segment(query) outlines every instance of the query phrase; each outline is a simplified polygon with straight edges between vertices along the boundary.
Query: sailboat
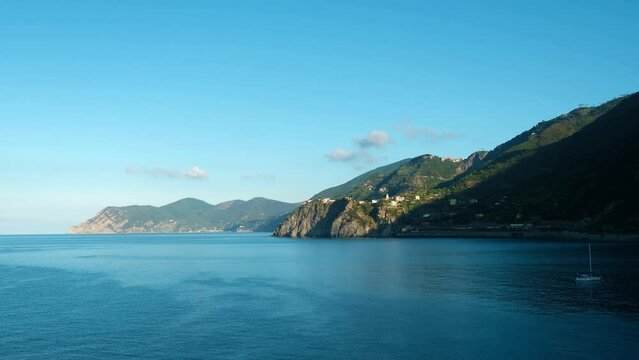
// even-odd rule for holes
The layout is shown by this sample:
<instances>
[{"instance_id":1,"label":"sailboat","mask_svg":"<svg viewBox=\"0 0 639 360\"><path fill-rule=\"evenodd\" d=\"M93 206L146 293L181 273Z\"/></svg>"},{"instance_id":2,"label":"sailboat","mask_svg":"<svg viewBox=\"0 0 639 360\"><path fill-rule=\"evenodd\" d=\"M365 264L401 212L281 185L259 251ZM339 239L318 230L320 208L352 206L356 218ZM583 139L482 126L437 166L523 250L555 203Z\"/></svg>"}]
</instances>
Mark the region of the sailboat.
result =
<instances>
[{"instance_id":1,"label":"sailboat","mask_svg":"<svg viewBox=\"0 0 639 360\"><path fill-rule=\"evenodd\" d=\"M577 273L576 281L579 282L596 282L601 281L601 276L594 276L592 272L592 261L591 250L591 246L589 243L589 272L587 273Z\"/></svg>"}]
</instances>

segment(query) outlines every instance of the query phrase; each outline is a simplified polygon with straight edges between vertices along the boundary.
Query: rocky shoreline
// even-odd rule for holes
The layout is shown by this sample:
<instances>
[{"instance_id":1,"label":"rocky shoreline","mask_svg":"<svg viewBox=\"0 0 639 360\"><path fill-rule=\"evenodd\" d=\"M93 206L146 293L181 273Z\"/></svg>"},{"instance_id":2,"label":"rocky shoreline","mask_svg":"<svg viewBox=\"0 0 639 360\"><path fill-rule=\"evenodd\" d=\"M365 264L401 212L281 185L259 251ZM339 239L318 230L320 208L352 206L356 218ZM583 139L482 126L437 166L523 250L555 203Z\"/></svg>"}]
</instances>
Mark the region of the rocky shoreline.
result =
<instances>
[{"instance_id":1,"label":"rocky shoreline","mask_svg":"<svg viewBox=\"0 0 639 360\"><path fill-rule=\"evenodd\" d=\"M514 239L512 238L535 240L554 239L597 242L598 241L639 241L639 234L598 233L598 234L569 231L499 231L477 230L430 230L406 233L393 233L369 235L361 235L353 237L345 236L331 236L327 235L307 236L303 237L316 239L327 238L393 238L400 239L423 238L469 238L486 239L490 238L497 239ZM273 234L276 237L298 237L296 236L284 236Z\"/></svg>"}]
</instances>

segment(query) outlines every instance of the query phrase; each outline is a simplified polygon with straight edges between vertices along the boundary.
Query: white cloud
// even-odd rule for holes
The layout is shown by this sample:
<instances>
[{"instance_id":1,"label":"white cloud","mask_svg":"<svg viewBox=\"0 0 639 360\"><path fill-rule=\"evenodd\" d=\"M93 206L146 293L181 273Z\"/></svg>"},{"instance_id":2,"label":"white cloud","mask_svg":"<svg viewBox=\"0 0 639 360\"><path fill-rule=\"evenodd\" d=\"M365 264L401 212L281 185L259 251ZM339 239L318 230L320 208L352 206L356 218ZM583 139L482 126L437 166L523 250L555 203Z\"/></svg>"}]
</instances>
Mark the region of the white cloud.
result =
<instances>
[{"instance_id":1,"label":"white cloud","mask_svg":"<svg viewBox=\"0 0 639 360\"><path fill-rule=\"evenodd\" d=\"M368 148L372 147L379 148L383 148L390 140L389 134L384 131L378 130L374 130L367 136L363 138L358 138L354 141L362 148Z\"/></svg>"},{"instance_id":2,"label":"white cloud","mask_svg":"<svg viewBox=\"0 0 639 360\"><path fill-rule=\"evenodd\" d=\"M145 175L154 177L158 178L162 177L169 178L178 178L200 180L208 179L208 175L206 171L196 166L195 166L190 169L183 171L161 168L154 168L150 169L138 167L128 167L125 172L130 175Z\"/></svg>"},{"instance_id":3,"label":"white cloud","mask_svg":"<svg viewBox=\"0 0 639 360\"><path fill-rule=\"evenodd\" d=\"M325 155L329 160L334 161L351 161L355 159L357 155L353 152L341 149L338 148Z\"/></svg>"},{"instance_id":4,"label":"white cloud","mask_svg":"<svg viewBox=\"0 0 639 360\"><path fill-rule=\"evenodd\" d=\"M183 171L183 176L190 179L196 179L200 180L207 179L208 175L206 171L196 166L195 166L188 170L184 172Z\"/></svg>"},{"instance_id":5,"label":"white cloud","mask_svg":"<svg viewBox=\"0 0 639 360\"><path fill-rule=\"evenodd\" d=\"M426 128L418 128L414 126L411 122L403 122L395 125L395 129L402 133L406 138L415 140L416 139L423 139L427 142L432 143L438 142L440 140L450 140L458 138L460 136L458 134L447 132L441 132Z\"/></svg>"}]
</instances>

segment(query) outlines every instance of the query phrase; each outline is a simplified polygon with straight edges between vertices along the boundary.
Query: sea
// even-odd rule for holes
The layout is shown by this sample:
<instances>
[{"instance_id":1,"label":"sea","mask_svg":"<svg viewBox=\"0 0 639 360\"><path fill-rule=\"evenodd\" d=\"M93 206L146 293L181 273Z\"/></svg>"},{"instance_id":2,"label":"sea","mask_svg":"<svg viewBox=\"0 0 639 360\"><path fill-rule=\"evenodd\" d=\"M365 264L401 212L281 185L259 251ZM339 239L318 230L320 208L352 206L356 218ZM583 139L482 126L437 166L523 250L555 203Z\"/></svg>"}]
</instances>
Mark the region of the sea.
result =
<instances>
[{"instance_id":1,"label":"sea","mask_svg":"<svg viewBox=\"0 0 639 360\"><path fill-rule=\"evenodd\" d=\"M588 271L588 243L573 241L542 241L518 239L299 239L275 238L265 233L219 233L211 234L34 235L0 236L0 359L628 359L639 359L639 242L592 242L593 270L603 275L602 283L582 287L575 282L576 271Z\"/></svg>"}]
</instances>

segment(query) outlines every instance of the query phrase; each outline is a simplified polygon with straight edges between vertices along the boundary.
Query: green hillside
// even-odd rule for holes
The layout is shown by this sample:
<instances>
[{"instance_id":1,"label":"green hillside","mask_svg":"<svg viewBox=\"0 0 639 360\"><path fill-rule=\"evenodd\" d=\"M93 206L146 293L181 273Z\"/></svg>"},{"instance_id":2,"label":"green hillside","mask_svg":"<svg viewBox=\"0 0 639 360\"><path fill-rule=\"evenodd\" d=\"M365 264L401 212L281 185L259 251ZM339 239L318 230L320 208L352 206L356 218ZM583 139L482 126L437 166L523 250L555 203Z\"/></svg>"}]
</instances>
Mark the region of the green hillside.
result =
<instances>
[{"instance_id":1,"label":"green hillside","mask_svg":"<svg viewBox=\"0 0 639 360\"><path fill-rule=\"evenodd\" d=\"M348 196L359 198L366 198L371 196L378 187L376 186L390 174L412 159L405 159L400 161L371 170L345 183L322 191L312 197L312 199L333 198L342 198Z\"/></svg>"},{"instance_id":2,"label":"green hillside","mask_svg":"<svg viewBox=\"0 0 639 360\"><path fill-rule=\"evenodd\" d=\"M286 214L296 208L299 204L282 202L263 198L255 198L248 201L236 200L213 205L197 199L187 198L159 207L145 206L108 207L101 211L94 217L70 230L74 233L119 232L168 232L253 230L260 231L272 231L279 223Z\"/></svg>"},{"instance_id":3,"label":"green hillside","mask_svg":"<svg viewBox=\"0 0 639 360\"><path fill-rule=\"evenodd\" d=\"M497 148L500 152L487 162L485 166L468 174L448 187L448 196L440 201L415 209L412 215L413 223L425 212L453 212L457 214L446 221L460 224L476 220L477 213L483 215L481 220L499 223L521 223L542 224L552 222L561 222L557 226L567 226L574 230L593 231L639 232L639 93L592 108L581 108L536 128L540 133L549 132L544 141L529 140L535 131L526 131L527 141L522 135ZM471 206L462 206L471 199L477 202ZM456 199L459 205L451 206L450 199ZM574 131L579 125L584 125L580 130ZM558 141L558 133L565 137Z\"/></svg>"},{"instance_id":4,"label":"green hillside","mask_svg":"<svg viewBox=\"0 0 639 360\"><path fill-rule=\"evenodd\" d=\"M283 223L275 233L279 236L349 236L376 235L391 236L406 232L416 233L443 230L484 230L509 232L514 229L545 231L569 230L578 232L639 233L639 93L615 99L598 106L579 108L551 120L542 122L488 152L477 152L463 160L424 155L369 172L339 187L331 189L332 198L353 197L347 203L321 204L316 201L305 204ZM325 234L316 229L332 229ZM358 214L350 217L349 211Z\"/></svg>"},{"instance_id":5,"label":"green hillside","mask_svg":"<svg viewBox=\"0 0 639 360\"><path fill-rule=\"evenodd\" d=\"M451 181L440 184L439 188L450 188L454 193L470 187L501 172L520 161L524 158L533 154L539 149L564 139L576 133L619 104L625 98L617 98L598 106L578 108L548 121L542 121L530 129L525 131L487 153L484 162L480 168L465 173Z\"/></svg>"},{"instance_id":6,"label":"green hillside","mask_svg":"<svg viewBox=\"0 0 639 360\"><path fill-rule=\"evenodd\" d=\"M401 161L377 168L361 175L341 185L323 191L313 196L312 199L332 198L336 199L349 197L360 200L368 200L382 198L387 195L392 196L407 193L419 194L428 192L441 183L449 180L482 162L486 152L477 152L465 159L459 159L445 158L428 154L409 159L405 159Z\"/></svg>"},{"instance_id":7,"label":"green hillside","mask_svg":"<svg viewBox=\"0 0 639 360\"><path fill-rule=\"evenodd\" d=\"M428 154L416 157L401 166L377 184L378 187L387 189L387 193L391 196L399 195L407 193L427 193L441 183L451 179L481 162L485 153L475 153L466 159L458 159L444 158Z\"/></svg>"}]
</instances>

